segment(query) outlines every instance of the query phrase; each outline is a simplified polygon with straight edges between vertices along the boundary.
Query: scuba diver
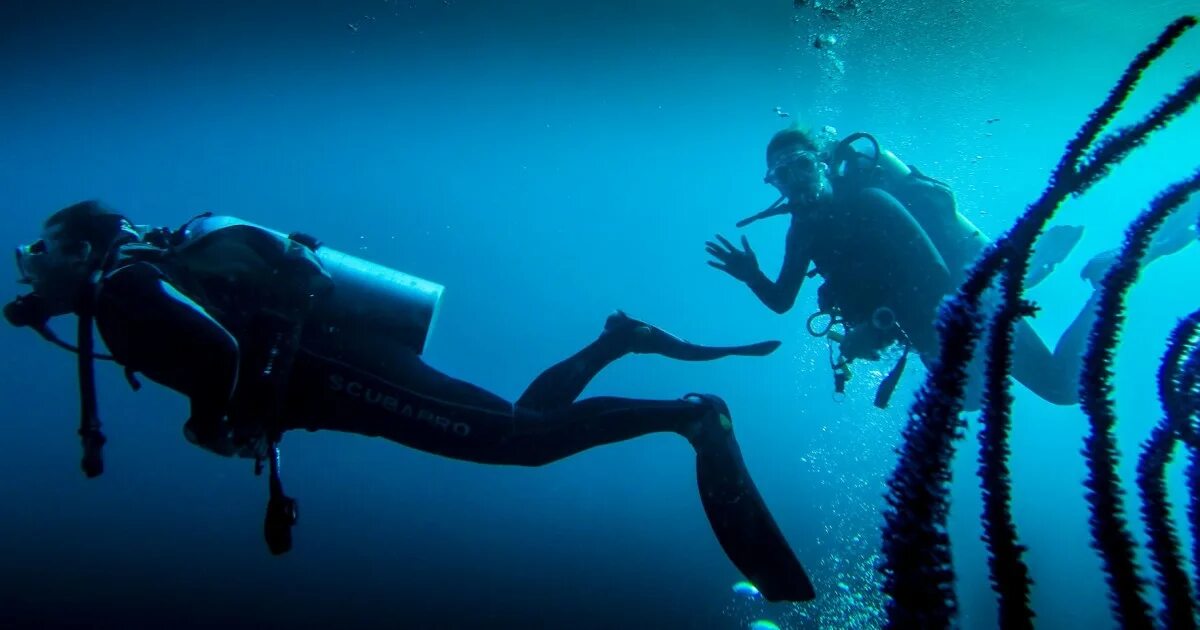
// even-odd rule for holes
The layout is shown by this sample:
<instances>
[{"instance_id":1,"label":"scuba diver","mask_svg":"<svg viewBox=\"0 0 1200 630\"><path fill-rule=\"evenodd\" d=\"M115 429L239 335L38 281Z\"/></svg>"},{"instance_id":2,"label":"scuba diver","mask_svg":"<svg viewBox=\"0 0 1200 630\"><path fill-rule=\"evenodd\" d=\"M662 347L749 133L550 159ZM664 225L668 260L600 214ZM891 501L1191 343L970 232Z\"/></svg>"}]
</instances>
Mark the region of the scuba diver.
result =
<instances>
[{"instance_id":1,"label":"scuba diver","mask_svg":"<svg viewBox=\"0 0 1200 630\"><path fill-rule=\"evenodd\" d=\"M765 217L790 215L782 269L774 282L760 270L755 253L743 235L740 249L720 235L705 243L710 265L745 283L766 306L781 315L791 309L805 278L820 274L825 279L818 292L818 310L808 321L809 332L838 344L838 357L830 345L830 362L839 394L850 377L849 363L857 359L878 360L883 351L897 344L903 348L900 358L876 391L875 405L885 408L912 349L926 362L937 358L936 312L943 298L962 283L972 263L991 241L959 211L951 188L901 161L868 133L854 133L835 144L831 127L818 134L793 125L776 133L767 145L765 182L775 187L782 196L765 210L736 224L740 228ZM1018 322L1014 337L1013 376L1038 396L1054 404L1070 405L1078 403L1078 375L1100 292L1095 291L1051 351L1025 319ZM1026 281L1029 287L1041 281L1067 256L1083 234L1080 226L1055 226L1037 242ZM1146 262L1178 250L1195 239L1196 206L1190 213L1182 211L1160 231L1146 257ZM979 408L983 387L984 353L977 353L968 384L967 409ZM1096 257L1083 272L1096 286L1115 256L1110 252ZM999 297L993 292L984 298L993 302Z\"/></svg>"},{"instance_id":2,"label":"scuba diver","mask_svg":"<svg viewBox=\"0 0 1200 630\"><path fill-rule=\"evenodd\" d=\"M77 353L80 362L82 465L89 477L101 474L103 437L96 406L92 359L107 358L122 366L136 388L136 373L189 397L191 413L183 429L188 441L222 455L255 459L257 473L270 464L269 499L263 533L273 554L290 550L297 503L284 493L279 473L279 441L286 430L332 430L383 438L430 453L477 463L542 466L594 447L657 432L677 432L694 446L700 500L717 539L733 564L771 601L806 601L815 598L813 587L746 470L726 404L714 394L689 394L677 400L639 400L606 396L576 400L587 384L604 366L629 353L656 354L692 362L734 355L763 356L777 349L779 341L724 347L695 345L617 311L593 343L539 375L515 403L433 369L421 357L443 287L334 250L299 232L287 235L230 217L199 215L177 230L133 225L125 216L92 200L61 209L46 220L41 238L16 250L21 281L33 290L4 307L5 318ZM79 340L75 347L57 338L47 325L51 317L78 314ZM93 321L112 356L94 352Z\"/></svg>"}]
</instances>

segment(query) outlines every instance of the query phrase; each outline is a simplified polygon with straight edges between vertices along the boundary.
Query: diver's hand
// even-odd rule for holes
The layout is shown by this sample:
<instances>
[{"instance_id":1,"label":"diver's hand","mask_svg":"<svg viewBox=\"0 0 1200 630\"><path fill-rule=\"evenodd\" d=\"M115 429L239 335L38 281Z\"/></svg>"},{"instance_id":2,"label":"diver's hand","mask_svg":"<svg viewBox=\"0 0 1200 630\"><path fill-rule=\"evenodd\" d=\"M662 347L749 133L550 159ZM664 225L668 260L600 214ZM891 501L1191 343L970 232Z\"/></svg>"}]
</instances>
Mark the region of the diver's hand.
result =
<instances>
[{"instance_id":1,"label":"diver's hand","mask_svg":"<svg viewBox=\"0 0 1200 630\"><path fill-rule=\"evenodd\" d=\"M747 238L743 235L741 239L743 250L739 249L718 233L715 238L719 241L719 244L712 241L706 241L706 251L716 259L708 261L708 265L725 272L746 284L761 274L756 256L751 248Z\"/></svg>"}]
</instances>

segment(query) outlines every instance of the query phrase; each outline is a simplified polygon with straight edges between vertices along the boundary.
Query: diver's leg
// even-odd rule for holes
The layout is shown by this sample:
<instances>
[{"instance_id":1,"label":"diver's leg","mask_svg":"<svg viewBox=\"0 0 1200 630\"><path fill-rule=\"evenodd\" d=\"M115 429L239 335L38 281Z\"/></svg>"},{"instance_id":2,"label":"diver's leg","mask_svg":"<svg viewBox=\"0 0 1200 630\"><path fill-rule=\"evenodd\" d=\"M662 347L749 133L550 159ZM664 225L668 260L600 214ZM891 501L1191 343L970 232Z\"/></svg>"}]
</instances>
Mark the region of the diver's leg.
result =
<instances>
[{"instance_id":1,"label":"diver's leg","mask_svg":"<svg viewBox=\"0 0 1200 630\"><path fill-rule=\"evenodd\" d=\"M297 429L338 431L383 438L424 451L452 458L482 461L510 436L515 421L512 403L473 384L452 378L430 367L411 351L393 355L386 373L370 371L302 349L293 367L289 384L282 431Z\"/></svg>"},{"instance_id":2,"label":"diver's leg","mask_svg":"<svg viewBox=\"0 0 1200 630\"><path fill-rule=\"evenodd\" d=\"M1082 358L1087 346L1090 331L1096 319L1096 310L1100 292L1095 292L1060 338L1052 353L1026 320L1017 323L1014 336L1013 376L1037 395L1050 402L1061 405L1073 405L1079 402L1079 380L1082 368Z\"/></svg>"},{"instance_id":3,"label":"diver's leg","mask_svg":"<svg viewBox=\"0 0 1200 630\"><path fill-rule=\"evenodd\" d=\"M805 601L814 596L811 584L771 516L744 466L725 404L714 397L693 397L689 400L649 401L603 398L584 400L545 415L516 409L506 401L468 383L455 380L427 366L416 355L400 357L388 381L325 357L303 352L294 366L284 429L334 430L384 438L431 453L480 463L539 466L599 445L621 441L658 431L684 434L696 450L697 473L702 503L720 543L736 566L771 600Z\"/></svg>"},{"instance_id":4,"label":"diver's leg","mask_svg":"<svg viewBox=\"0 0 1200 630\"><path fill-rule=\"evenodd\" d=\"M615 335L607 325L600 336L575 354L549 368L536 377L516 402L520 408L536 411L544 411L566 406L576 400L590 381L607 365L627 354L633 349L631 335L624 332Z\"/></svg>"},{"instance_id":5,"label":"diver's leg","mask_svg":"<svg viewBox=\"0 0 1200 630\"><path fill-rule=\"evenodd\" d=\"M601 444L615 442L657 431L682 432L699 414L696 405L678 401L619 404L598 402L617 399L602 399L556 406L553 413L543 413L513 404L481 388L438 372L410 351L394 357L385 376L308 352L302 352L296 363L289 388L289 428L336 430L384 438L437 454L487 463L526 465L540 465ZM583 361L604 364L611 360L614 344L604 337L585 349ZM628 409L657 411L649 414L630 414Z\"/></svg>"},{"instance_id":6,"label":"diver's leg","mask_svg":"<svg viewBox=\"0 0 1200 630\"><path fill-rule=\"evenodd\" d=\"M674 336L660 328L632 318L619 311L609 317L601 334L596 340L575 354L548 369L536 378L518 400L516 405L529 410L546 411L565 406L576 400L590 381L605 367L617 359L629 353L656 354L683 361L709 361L733 355L750 356L761 356L771 353L781 344L777 340L738 346L709 346L692 343Z\"/></svg>"},{"instance_id":7,"label":"diver's leg","mask_svg":"<svg viewBox=\"0 0 1200 630\"><path fill-rule=\"evenodd\" d=\"M1091 329L1096 319L1101 283L1108 270L1115 262L1120 250L1113 249L1099 254L1086 264L1080 276L1091 282L1096 289L1075 319L1061 337L1052 354L1026 321L1021 322L1016 329L1013 373L1016 378L1040 396L1057 404L1074 404L1078 402L1079 380L1082 369L1082 358L1085 353ZM1195 223L1200 213L1200 199L1196 199L1167 218L1152 240L1140 266L1144 269L1155 260L1178 252L1197 239Z\"/></svg>"}]
</instances>

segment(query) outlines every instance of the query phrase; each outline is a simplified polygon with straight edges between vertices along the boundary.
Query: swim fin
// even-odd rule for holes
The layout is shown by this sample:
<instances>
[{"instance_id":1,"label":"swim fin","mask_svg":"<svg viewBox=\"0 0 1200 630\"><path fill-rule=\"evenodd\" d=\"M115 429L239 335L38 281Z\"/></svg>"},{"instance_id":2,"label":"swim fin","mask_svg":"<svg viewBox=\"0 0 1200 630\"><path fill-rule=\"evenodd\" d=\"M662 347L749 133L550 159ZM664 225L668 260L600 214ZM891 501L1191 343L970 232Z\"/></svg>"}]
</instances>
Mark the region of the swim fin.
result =
<instances>
[{"instance_id":1,"label":"swim fin","mask_svg":"<svg viewBox=\"0 0 1200 630\"><path fill-rule=\"evenodd\" d=\"M1179 252L1200 237L1200 201L1200 199L1168 216L1153 238L1141 261L1141 265L1143 269L1159 258ZM1119 255L1120 249L1110 249L1095 255L1084 267L1079 274L1081 278L1090 282L1094 287L1098 287L1106 274Z\"/></svg>"},{"instance_id":2,"label":"swim fin","mask_svg":"<svg viewBox=\"0 0 1200 630\"><path fill-rule=\"evenodd\" d=\"M1158 258L1178 252L1200 237L1200 198L1193 198L1189 204L1177 209L1168 216L1155 235L1146 254L1146 264Z\"/></svg>"},{"instance_id":3,"label":"swim fin","mask_svg":"<svg viewBox=\"0 0 1200 630\"><path fill-rule=\"evenodd\" d=\"M632 318L621 311L617 311L607 319L604 332L612 334L628 335L630 351L641 354L656 354L683 361L708 361L731 356L765 356L773 352L782 344L775 340L735 346L710 346L693 343L675 336L657 327Z\"/></svg>"},{"instance_id":4,"label":"swim fin","mask_svg":"<svg viewBox=\"0 0 1200 630\"><path fill-rule=\"evenodd\" d=\"M1035 243L1025 281L1027 288L1031 288L1041 282L1054 270L1057 265L1065 260L1082 237L1084 228L1081 226L1059 225L1050 228L1044 232Z\"/></svg>"},{"instance_id":5,"label":"swim fin","mask_svg":"<svg viewBox=\"0 0 1200 630\"><path fill-rule=\"evenodd\" d=\"M769 602L785 601L800 602L812 600L816 595L810 580L766 506L746 468L738 445L734 437L728 408L720 398L711 395L689 394L688 399L699 399L712 406L719 417L719 423L705 422L697 433L689 437L697 453L697 481L702 504L716 538L730 560Z\"/></svg>"}]
</instances>

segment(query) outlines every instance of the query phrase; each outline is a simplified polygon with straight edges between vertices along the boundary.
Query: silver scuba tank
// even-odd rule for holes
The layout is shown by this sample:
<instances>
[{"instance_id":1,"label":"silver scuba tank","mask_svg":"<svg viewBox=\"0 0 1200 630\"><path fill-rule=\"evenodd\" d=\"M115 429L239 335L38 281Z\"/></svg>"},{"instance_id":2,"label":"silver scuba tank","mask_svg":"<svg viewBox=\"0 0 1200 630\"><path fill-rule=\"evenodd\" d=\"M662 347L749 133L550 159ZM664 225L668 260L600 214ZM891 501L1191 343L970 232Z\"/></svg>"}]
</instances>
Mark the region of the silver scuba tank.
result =
<instances>
[{"instance_id":1,"label":"silver scuba tank","mask_svg":"<svg viewBox=\"0 0 1200 630\"><path fill-rule=\"evenodd\" d=\"M388 364L388 354L402 346L419 355L423 352L435 319L444 286L322 245L312 254L332 279L333 289L325 299L318 300L309 316L303 345L308 349L344 361L356 363ZM239 226L255 228L271 235L285 244L291 239L285 234L238 218L225 216L209 216L195 219L183 228L185 242L212 235L219 230Z\"/></svg>"},{"instance_id":2,"label":"silver scuba tank","mask_svg":"<svg viewBox=\"0 0 1200 630\"><path fill-rule=\"evenodd\" d=\"M317 258L333 279L334 289L331 299L320 303L313 315L321 325L341 329L342 334L353 335L367 333L374 333L402 343L419 354L423 352L435 319L444 286L363 259L322 245L316 252Z\"/></svg>"}]
</instances>

